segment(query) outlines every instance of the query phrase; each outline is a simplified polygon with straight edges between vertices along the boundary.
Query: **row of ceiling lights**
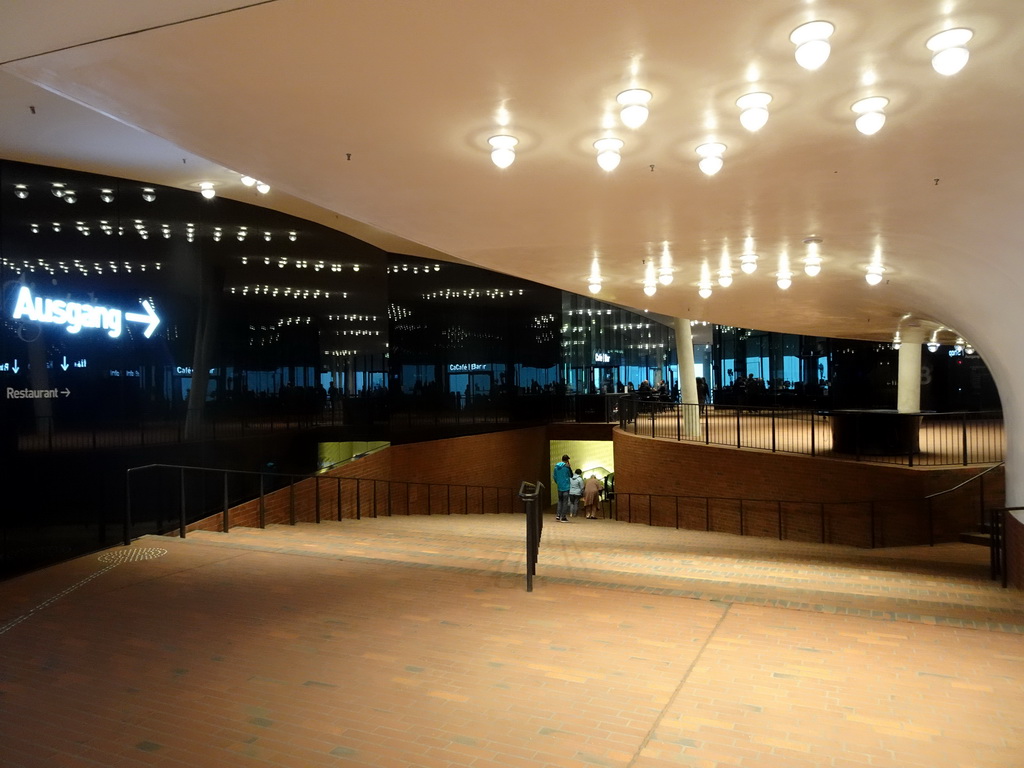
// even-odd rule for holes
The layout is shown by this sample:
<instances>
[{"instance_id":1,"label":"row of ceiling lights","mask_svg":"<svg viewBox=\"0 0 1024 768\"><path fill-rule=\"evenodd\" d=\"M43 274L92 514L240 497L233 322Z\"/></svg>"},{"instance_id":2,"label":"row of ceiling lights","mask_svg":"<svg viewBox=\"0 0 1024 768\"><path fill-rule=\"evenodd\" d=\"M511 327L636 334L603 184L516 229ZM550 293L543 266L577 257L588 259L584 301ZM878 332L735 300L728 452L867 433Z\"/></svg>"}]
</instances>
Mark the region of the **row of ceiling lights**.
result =
<instances>
[{"instance_id":1,"label":"row of ceiling lights","mask_svg":"<svg viewBox=\"0 0 1024 768\"><path fill-rule=\"evenodd\" d=\"M796 46L795 57L798 64L806 69L815 70L823 66L831 51L830 39L836 28L831 22L819 20L802 24L791 33L790 40ZM946 29L928 39L925 46L933 52L932 65L937 73L949 76L957 73L966 65L969 53L965 45L973 36L973 32L965 28ZM625 127L636 130L647 121L652 92L641 88L631 88L619 93L615 99L621 108L618 116ZM739 119L742 126L752 132L758 131L767 123L772 95L764 92L750 92L737 99L736 106L741 110ZM872 96L855 101L850 108L857 116L855 126L862 134L872 135L880 130L886 119L884 110L890 99L880 96ZM593 143L598 165L608 173L618 167L625 142L617 137L606 135ZM511 134L501 134L488 138L492 162L501 170L510 167L515 159L515 148L520 140ZM696 147L695 151L700 156L699 167L706 175L715 175L722 167L726 145L719 142L707 142Z\"/></svg>"},{"instance_id":2,"label":"row of ceiling lights","mask_svg":"<svg viewBox=\"0 0 1024 768\"><path fill-rule=\"evenodd\" d=\"M674 279L671 255L665 243L660 260L660 264L656 269L654 259L645 259L642 283L645 295L654 296L659 285L666 286L671 285ZM810 237L803 240L807 248L806 256L802 260L804 273L811 278L819 275L823 264L820 252L821 237ZM740 261L740 270L745 274L753 274L757 269L759 257L754 249L753 238L748 237ZM881 261L880 249L876 249L872 259L865 269L865 281L873 286L880 283L886 270ZM791 269L787 257L780 258L780 267L775 276L778 287L784 291L791 287L794 274ZM734 273L727 253L723 253L722 265L717 274L717 282L720 287L727 288L732 284ZM594 257L587 287L592 294L600 293L603 284L598 259ZM709 267L705 261L698 286L698 293L703 298L710 298L713 285Z\"/></svg>"},{"instance_id":3,"label":"row of ceiling lights","mask_svg":"<svg viewBox=\"0 0 1024 768\"><path fill-rule=\"evenodd\" d=\"M115 231L119 235L124 235L126 230L125 226L121 225L115 228L108 220L99 220L98 225L99 230L107 235L113 235ZM149 226L141 219L134 219L133 224L134 231L143 239L149 239L150 233ZM74 222L75 229L83 235L88 236L92 234L92 226L86 222L80 220ZM186 239L190 242L194 242L196 235L196 225L192 223L186 223L185 228ZM245 226L239 226L235 235L236 239L241 243L249 236L249 228ZM160 232L164 239L170 239L172 235L172 228L170 224L165 223L159 225ZM220 242L224 236L224 228L216 225L213 229L212 237L215 242ZM43 227L38 223L29 223L29 229L34 234L39 234ZM49 225L53 232L60 233L64 225L60 222L53 222ZM290 229L287 233L287 239L292 242L298 241L298 232ZM273 238L273 232L264 229L262 237L265 241L270 242Z\"/></svg>"},{"instance_id":4,"label":"row of ceiling lights","mask_svg":"<svg viewBox=\"0 0 1024 768\"><path fill-rule=\"evenodd\" d=\"M75 204L78 199L78 193L64 182L52 182L50 191L53 195L69 204ZM266 183L247 175L241 175L240 180L245 187L254 187L259 194L267 194L270 190L270 186ZM202 181L196 185L205 199L213 199L216 195L216 183L209 181ZM14 185L14 195L20 199L27 199L30 193L29 186L24 183L18 183ZM155 187L142 187L141 192L142 199L147 202L154 202L157 198ZM115 199L115 191L111 188L101 188L99 196L104 203L112 203Z\"/></svg>"}]
</instances>

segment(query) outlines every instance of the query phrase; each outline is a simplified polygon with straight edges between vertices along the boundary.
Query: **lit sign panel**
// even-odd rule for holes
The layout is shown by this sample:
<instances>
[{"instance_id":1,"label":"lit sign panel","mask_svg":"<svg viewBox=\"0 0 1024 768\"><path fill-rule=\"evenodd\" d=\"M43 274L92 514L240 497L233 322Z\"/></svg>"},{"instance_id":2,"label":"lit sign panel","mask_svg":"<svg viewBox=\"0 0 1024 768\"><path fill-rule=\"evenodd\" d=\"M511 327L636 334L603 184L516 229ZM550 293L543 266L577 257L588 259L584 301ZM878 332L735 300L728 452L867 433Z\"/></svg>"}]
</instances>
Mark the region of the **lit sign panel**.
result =
<instances>
[{"instance_id":1,"label":"lit sign panel","mask_svg":"<svg viewBox=\"0 0 1024 768\"><path fill-rule=\"evenodd\" d=\"M466 373L478 371L486 371L490 367L486 364L467 363L465 364L455 364L453 363L448 365L448 373Z\"/></svg>"},{"instance_id":2,"label":"lit sign panel","mask_svg":"<svg viewBox=\"0 0 1024 768\"><path fill-rule=\"evenodd\" d=\"M84 328L104 329L112 339L121 336L123 322L133 322L147 324L143 333L146 338L150 337L160 322L159 318L150 303L145 299L140 304L145 313L131 312L124 312L116 308L51 298L33 297L28 286L21 286L18 292L11 318L16 319L24 318L34 322L66 326L68 333L76 334Z\"/></svg>"}]
</instances>

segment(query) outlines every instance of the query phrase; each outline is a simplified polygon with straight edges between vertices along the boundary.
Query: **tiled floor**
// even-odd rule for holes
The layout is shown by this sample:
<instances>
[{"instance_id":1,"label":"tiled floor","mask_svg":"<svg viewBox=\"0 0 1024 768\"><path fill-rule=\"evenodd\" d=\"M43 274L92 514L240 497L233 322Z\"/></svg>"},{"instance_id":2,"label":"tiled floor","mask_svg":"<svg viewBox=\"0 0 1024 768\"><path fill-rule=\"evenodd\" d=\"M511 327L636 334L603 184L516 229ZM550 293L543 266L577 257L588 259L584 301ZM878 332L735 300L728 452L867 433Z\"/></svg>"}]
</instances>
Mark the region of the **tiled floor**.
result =
<instances>
[{"instance_id":1,"label":"tiled floor","mask_svg":"<svg viewBox=\"0 0 1024 768\"><path fill-rule=\"evenodd\" d=\"M601 520L547 525L533 592L524 591L523 515L390 518L167 538L154 538L0 583L0 766L360 766L444 768L582 768L696 766L703 768L996 767L1024 766L1024 599L988 581L986 551L969 545L870 551L679 531Z\"/></svg>"}]
</instances>

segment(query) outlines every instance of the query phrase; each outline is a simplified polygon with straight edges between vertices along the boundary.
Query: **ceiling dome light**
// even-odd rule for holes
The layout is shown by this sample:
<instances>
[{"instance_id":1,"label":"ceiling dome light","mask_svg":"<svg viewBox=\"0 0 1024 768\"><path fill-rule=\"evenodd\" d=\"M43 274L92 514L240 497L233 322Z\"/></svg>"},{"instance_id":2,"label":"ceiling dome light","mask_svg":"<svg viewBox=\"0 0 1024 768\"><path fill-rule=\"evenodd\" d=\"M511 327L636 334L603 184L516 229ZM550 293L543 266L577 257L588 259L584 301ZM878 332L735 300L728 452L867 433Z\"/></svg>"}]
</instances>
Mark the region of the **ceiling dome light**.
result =
<instances>
[{"instance_id":1,"label":"ceiling dome light","mask_svg":"<svg viewBox=\"0 0 1024 768\"><path fill-rule=\"evenodd\" d=\"M597 162L602 169L609 172L617 168L621 160L620 151L624 145L623 141L616 138L609 137L600 139L594 142L594 147L597 151Z\"/></svg>"},{"instance_id":2,"label":"ceiling dome light","mask_svg":"<svg viewBox=\"0 0 1024 768\"><path fill-rule=\"evenodd\" d=\"M892 348L895 350L899 350L902 344L900 332L897 330L894 335L892 343Z\"/></svg>"},{"instance_id":3,"label":"ceiling dome light","mask_svg":"<svg viewBox=\"0 0 1024 768\"><path fill-rule=\"evenodd\" d=\"M934 336L926 345L928 351L934 353L939 349L940 345L936 338Z\"/></svg>"},{"instance_id":4,"label":"ceiling dome light","mask_svg":"<svg viewBox=\"0 0 1024 768\"><path fill-rule=\"evenodd\" d=\"M27 185L23 184L15 184L15 190L14 195L20 199L26 199L29 194L28 190Z\"/></svg>"},{"instance_id":5,"label":"ceiling dome light","mask_svg":"<svg viewBox=\"0 0 1024 768\"><path fill-rule=\"evenodd\" d=\"M755 92L744 95L736 101L736 105L741 109L740 120L743 127L749 131L756 132L765 125L769 117L767 106L772 100L772 95L762 92Z\"/></svg>"},{"instance_id":6,"label":"ceiling dome light","mask_svg":"<svg viewBox=\"0 0 1024 768\"><path fill-rule=\"evenodd\" d=\"M212 199L216 196L216 192L214 188L214 183L206 181L199 184L201 195L208 200Z\"/></svg>"},{"instance_id":7,"label":"ceiling dome light","mask_svg":"<svg viewBox=\"0 0 1024 768\"><path fill-rule=\"evenodd\" d=\"M810 237L803 240L807 246L808 254L803 260L805 274L812 277L816 276L820 274L822 262L819 251L819 246L822 241L820 237Z\"/></svg>"},{"instance_id":8,"label":"ceiling dome light","mask_svg":"<svg viewBox=\"0 0 1024 768\"><path fill-rule=\"evenodd\" d=\"M515 159L515 153L514 148L518 143L518 139L510 135L497 135L489 138L488 143L492 147L491 158L494 165L500 169L505 169L512 165Z\"/></svg>"},{"instance_id":9,"label":"ceiling dome light","mask_svg":"<svg viewBox=\"0 0 1024 768\"><path fill-rule=\"evenodd\" d=\"M858 130L865 135L872 135L878 132L884 124L886 118L883 111L890 101L884 97L869 97L858 101L851 105L851 110L859 115L855 123Z\"/></svg>"},{"instance_id":10,"label":"ceiling dome light","mask_svg":"<svg viewBox=\"0 0 1024 768\"><path fill-rule=\"evenodd\" d=\"M754 253L746 253L741 256L741 270L746 274L751 274L755 272L757 268L758 255Z\"/></svg>"},{"instance_id":11,"label":"ceiling dome light","mask_svg":"<svg viewBox=\"0 0 1024 768\"><path fill-rule=\"evenodd\" d=\"M256 184L256 178L246 175L242 175L240 180L243 185L247 187L251 187Z\"/></svg>"},{"instance_id":12,"label":"ceiling dome light","mask_svg":"<svg viewBox=\"0 0 1024 768\"><path fill-rule=\"evenodd\" d=\"M788 271L781 271L776 274L777 280L777 286L784 291L791 287L792 283L792 273Z\"/></svg>"},{"instance_id":13,"label":"ceiling dome light","mask_svg":"<svg viewBox=\"0 0 1024 768\"><path fill-rule=\"evenodd\" d=\"M933 69L938 73L945 76L954 75L963 69L969 58L969 50L963 46L973 38L973 32L965 28L947 29L931 37L926 43L926 47L933 52L932 63Z\"/></svg>"},{"instance_id":14,"label":"ceiling dome light","mask_svg":"<svg viewBox=\"0 0 1024 768\"><path fill-rule=\"evenodd\" d=\"M588 286L589 291L593 294L599 293L602 287L601 281L592 281Z\"/></svg>"},{"instance_id":15,"label":"ceiling dome light","mask_svg":"<svg viewBox=\"0 0 1024 768\"><path fill-rule=\"evenodd\" d=\"M727 269L723 269L719 271L718 283L720 287L727 288L733 283L733 274L732 270Z\"/></svg>"},{"instance_id":16,"label":"ceiling dome light","mask_svg":"<svg viewBox=\"0 0 1024 768\"><path fill-rule=\"evenodd\" d=\"M616 100L623 107L620 113L620 119L628 128L637 129L645 123L649 115L649 110L647 105L652 98L652 92L637 88L624 91L617 95Z\"/></svg>"},{"instance_id":17,"label":"ceiling dome light","mask_svg":"<svg viewBox=\"0 0 1024 768\"><path fill-rule=\"evenodd\" d=\"M716 174L723 166L723 161L721 156L726 149L726 145L719 143L713 142L703 144L698 146L695 151L702 158L699 163L699 168L707 175L711 176Z\"/></svg>"},{"instance_id":18,"label":"ceiling dome light","mask_svg":"<svg viewBox=\"0 0 1024 768\"><path fill-rule=\"evenodd\" d=\"M657 286L656 283L645 283L643 289L645 295L649 297L654 296L657 290Z\"/></svg>"},{"instance_id":19,"label":"ceiling dome light","mask_svg":"<svg viewBox=\"0 0 1024 768\"><path fill-rule=\"evenodd\" d=\"M702 281L699 285L698 295L702 298L705 299L709 298L712 294L712 287L711 283L706 281Z\"/></svg>"},{"instance_id":20,"label":"ceiling dome light","mask_svg":"<svg viewBox=\"0 0 1024 768\"><path fill-rule=\"evenodd\" d=\"M156 198L156 193L154 188L150 187L142 187L142 198L147 202L154 202Z\"/></svg>"},{"instance_id":21,"label":"ceiling dome light","mask_svg":"<svg viewBox=\"0 0 1024 768\"><path fill-rule=\"evenodd\" d=\"M965 340L961 337L957 337L954 344L954 348L959 352L963 352L965 348Z\"/></svg>"},{"instance_id":22,"label":"ceiling dome light","mask_svg":"<svg viewBox=\"0 0 1024 768\"><path fill-rule=\"evenodd\" d=\"M115 198L113 189L104 188L100 190L100 199L105 203L111 203Z\"/></svg>"},{"instance_id":23,"label":"ceiling dome light","mask_svg":"<svg viewBox=\"0 0 1024 768\"><path fill-rule=\"evenodd\" d=\"M77 200L77 195L75 191L71 189L69 189L64 192L62 199L69 204L74 204Z\"/></svg>"},{"instance_id":24,"label":"ceiling dome light","mask_svg":"<svg viewBox=\"0 0 1024 768\"><path fill-rule=\"evenodd\" d=\"M258 193L263 194L267 194L271 188L266 182L256 181L256 189Z\"/></svg>"},{"instance_id":25,"label":"ceiling dome light","mask_svg":"<svg viewBox=\"0 0 1024 768\"><path fill-rule=\"evenodd\" d=\"M806 23L796 28L790 35L790 41L796 46L795 57L798 64L802 67L809 70L818 70L829 58L831 48L828 41L835 30L834 25L829 22L820 20Z\"/></svg>"},{"instance_id":26,"label":"ceiling dome light","mask_svg":"<svg viewBox=\"0 0 1024 768\"><path fill-rule=\"evenodd\" d=\"M885 270L881 265L876 264L868 265L865 277L865 279L868 284L873 286L878 284L882 281L882 277Z\"/></svg>"}]
</instances>

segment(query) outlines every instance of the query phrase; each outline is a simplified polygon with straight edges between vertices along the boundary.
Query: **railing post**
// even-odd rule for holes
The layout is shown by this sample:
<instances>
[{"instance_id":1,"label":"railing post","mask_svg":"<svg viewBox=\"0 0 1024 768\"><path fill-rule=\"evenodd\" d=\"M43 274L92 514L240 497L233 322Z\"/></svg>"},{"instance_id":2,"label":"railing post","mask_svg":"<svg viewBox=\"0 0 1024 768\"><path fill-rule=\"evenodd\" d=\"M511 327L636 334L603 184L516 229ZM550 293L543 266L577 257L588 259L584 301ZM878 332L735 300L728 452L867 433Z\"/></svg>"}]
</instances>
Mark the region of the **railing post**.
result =
<instances>
[{"instance_id":1,"label":"railing post","mask_svg":"<svg viewBox=\"0 0 1024 768\"><path fill-rule=\"evenodd\" d=\"M680 403L675 405L677 420L677 441L681 441L682 437L681 431L682 411L684 404Z\"/></svg>"},{"instance_id":2,"label":"railing post","mask_svg":"<svg viewBox=\"0 0 1024 768\"><path fill-rule=\"evenodd\" d=\"M294 476L290 477L289 494L289 522L293 527L296 523L295 494L295 483Z\"/></svg>"},{"instance_id":3,"label":"railing post","mask_svg":"<svg viewBox=\"0 0 1024 768\"><path fill-rule=\"evenodd\" d=\"M186 537L185 525L186 515L186 497L185 478L184 467L179 471L180 479L180 499L179 522L179 535L181 539Z\"/></svg>"},{"instance_id":4,"label":"railing post","mask_svg":"<svg viewBox=\"0 0 1024 768\"><path fill-rule=\"evenodd\" d=\"M740 413L740 409L737 405L735 408L736 418L736 444L737 448L741 448L741 430Z\"/></svg>"},{"instance_id":5,"label":"railing post","mask_svg":"<svg viewBox=\"0 0 1024 768\"><path fill-rule=\"evenodd\" d=\"M814 410L811 410L810 415L810 423L811 427L810 432L811 456L816 456L816 415Z\"/></svg>"},{"instance_id":6,"label":"railing post","mask_svg":"<svg viewBox=\"0 0 1024 768\"><path fill-rule=\"evenodd\" d=\"M962 435L962 449L963 465L968 466L968 451L967 424L966 411L961 413Z\"/></svg>"},{"instance_id":7,"label":"railing post","mask_svg":"<svg viewBox=\"0 0 1024 768\"><path fill-rule=\"evenodd\" d=\"M776 422L775 407L773 404L771 411L771 450L773 453L776 452Z\"/></svg>"},{"instance_id":8,"label":"railing post","mask_svg":"<svg viewBox=\"0 0 1024 768\"><path fill-rule=\"evenodd\" d=\"M319 525L321 522L321 503L319 487L320 489L320 477L318 474L314 479L315 510L315 522Z\"/></svg>"},{"instance_id":9,"label":"railing post","mask_svg":"<svg viewBox=\"0 0 1024 768\"><path fill-rule=\"evenodd\" d=\"M356 501L357 519L361 519L361 480L358 478L355 479L356 489Z\"/></svg>"},{"instance_id":10,"label":"railing post","mask_svg":"<svg viewBox=\"0 0 1024 768\"><path fill-rule=\"evenodd\" d=\"M779 540L784 541L783 528L782 503L780 499L777 503L777 514L778 522Z\"/></svg>"},{"instance_id":11,"label":"railing post","mask_svg":"<svg viewBox=\"0 0 1024 768\"><path fill-rule=\"evenodd\" d=\"M123 542L125 546L129 546L131 542L130 537L131 525L131 475L130 471L126 475L126 494L125 511L123 523Z\"/></svg>"},{"instance_id":12,"label":"railing post","mask_svg":"<svg viewBox=\"0 0 1024 768\"><path fill-rule=\"evenodd\" d=\"M266 514L265 503L265 476L261 469L260 476L260 492L258 510L258 523L260 529L265 529L265 523Z\"/></svg>"},{"instance_id":13,"label":"railing post","mask_svg":"<svg viewBox=\"0 0 1024 768\"><path fill-rule=\"evenodd\" d=\"M228 532L230 528L229 498L229 478L228 471L225 469L223 476L223 500L222 523L222 532Z\"/></svg>"},{"instance_id":14,"label":"railing post","mask_svg":"<svg viewBox=\"0 0 1024 768\"><path fill-rule=\"evenodd\" d=\"M705 497L705 529L707 533L711 530L710 503L709 497Z\"/></svg>"},{"instance_id":15,"label":"railing post","mask_svg":"<svg viewBox=\"0 0 1024 768\"><path fill-rule=\"evenodd\" d=\"M744 516L743 499L739 499L739 535L744 536Z\"/></svg>"},{"instance_id":16,"label":"railing post","mask_svg":"<svg viewBox=\"0 0 1024 768\"><path fill-rule=\"evenodd\" d=\"M933 507L931 499L928 499L927 510L928 538L929 546L934 546L934 518Z\"/></svg>"}]
</instances>

